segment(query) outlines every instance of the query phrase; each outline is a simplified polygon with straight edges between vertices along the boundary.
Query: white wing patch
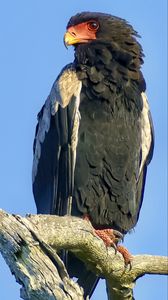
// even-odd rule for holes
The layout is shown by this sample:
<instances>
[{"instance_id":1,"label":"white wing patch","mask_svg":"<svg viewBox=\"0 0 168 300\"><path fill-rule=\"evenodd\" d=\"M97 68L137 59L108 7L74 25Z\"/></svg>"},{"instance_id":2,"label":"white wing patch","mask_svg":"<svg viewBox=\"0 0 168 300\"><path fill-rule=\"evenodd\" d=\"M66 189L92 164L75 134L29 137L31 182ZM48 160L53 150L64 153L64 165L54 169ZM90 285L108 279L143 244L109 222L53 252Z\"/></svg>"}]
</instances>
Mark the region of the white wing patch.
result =
<instances>
[{"instance_id":1,"label":"white wing patch","mask_svg":"<svg viewBox=\"0 0 168 300\"><path fill-rule=\"evenodd\" d=\"M65 108L69 103L72 97L73 96L77 97L79 95L81 88L81 82L77 77L76 71L71 64L70 67L66 69L63 69L63 70L56 81L54 83L50 94L51 100L51 111L52 115L54 115L58 108L58 104L60 104L62 108Z\"/></svg>"},{"instance_id":2,"label":"white wing patch","mask_svg":"<svg viewBox=\"0 0 168 300\"><path fill-rule=\"evenodd\" d=\"M71 146L74 153L74 166L75 168L76 154L76 149L78 141L78 133L80 118L79 108L80 100L80 95L82 84L77 77L76 72L71 64L65 67L60 74L54 83L50 93L44 105L42 113L38 120L38 130L36 134L35 141L35 145L33 162L32 177L32 181L34 182L38 169L38 165L41 154L41 148L45 138L46 133L49 131L50 125L51 116L56 114L60 105L64 109L70 102L74 95L75 99L75 105L74 114L72 120L72 127Z\"/></svg>"},{"instance_id":3,"label":"white wing patch","mask_svg":"<svg viewBox=\"0 0 168 300\"><path fill-rule=\"evenodd\" d=\"M143 108L141 116L141 134L142 146L141 151L142 149L142 155L140 168L139 173L140 174L149 154L152 142L152 130L151 123L149 115L150 112L147 97L145 93L142 93L141 96L142 96L143 104Z\"/></svg>"},{"instance_id":4,"label":"white wing patch","mask_svg":"<svg viewBox=\"0 0 168 300\"><path fill-rule=\"evenodd\" d=\"M76 157L76 150L78 142L78 133L79 129L80 121L81 118L79 109L80 101L80 90L79 92L79 93L77 97L76 96L75 109L74 114L72 127L71 144L73 155L73 172L75 171ZM81 90L82 85L81 83L80 89Z\"/></svg>"}]
</instances>

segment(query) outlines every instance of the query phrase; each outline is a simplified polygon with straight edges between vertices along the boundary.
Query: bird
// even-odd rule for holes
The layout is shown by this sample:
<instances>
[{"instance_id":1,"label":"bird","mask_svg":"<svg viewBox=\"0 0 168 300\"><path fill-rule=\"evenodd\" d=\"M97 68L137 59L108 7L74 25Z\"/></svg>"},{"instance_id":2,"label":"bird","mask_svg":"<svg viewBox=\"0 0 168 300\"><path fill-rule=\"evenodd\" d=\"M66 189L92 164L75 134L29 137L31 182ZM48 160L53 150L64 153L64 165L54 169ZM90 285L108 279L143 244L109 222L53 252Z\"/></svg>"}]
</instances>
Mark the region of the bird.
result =
<instances>
[{"instance_id":1,"label":"bird","mask_svg":"<svg viewBox=\"0 0 168 300\"><path fill-rule=\"evenodd\" d=\"M154 132L151 114L146 93L146 84L141 69L144 59L143 49L139 42L140 36L126 20L109 14L96 12L81 12L71 17L67 25L64 37L65 47L74 46L74 61L63 68L54 83L48 97L38 115L38 120L33 147L34 151L32 175L33 191L38 214L52 214L61 216L68 215L79 217L88 217L95 230L105 232L110 229L123 235L131 231L137 224L143 200L147 169L153 155L154 143ZM86 295L92 295L99 278L83 265L83 273L79 267L78 260L75 268L75 257L68 253L70 274L78 277Z\"/></svg>"}]
</instances>

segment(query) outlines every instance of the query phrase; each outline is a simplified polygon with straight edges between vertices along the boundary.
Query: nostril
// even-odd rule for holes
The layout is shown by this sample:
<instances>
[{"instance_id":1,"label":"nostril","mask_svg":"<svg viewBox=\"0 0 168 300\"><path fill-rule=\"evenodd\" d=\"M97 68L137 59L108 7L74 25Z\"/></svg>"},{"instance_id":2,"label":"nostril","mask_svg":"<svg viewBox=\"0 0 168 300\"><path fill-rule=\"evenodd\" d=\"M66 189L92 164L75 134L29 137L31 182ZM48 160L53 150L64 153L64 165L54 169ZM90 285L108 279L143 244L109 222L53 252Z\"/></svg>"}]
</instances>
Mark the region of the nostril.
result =
<instances>
[{"instance_id":1,"label":"nostril","mask_svg":"<svg viewBox=\"0 0 168 300\"><path fill-rule=\"evenodd\" d=\"M75 36L76 36L76 33L75 32L71 32L72 35Z\"/></svg>"}]
</instances>

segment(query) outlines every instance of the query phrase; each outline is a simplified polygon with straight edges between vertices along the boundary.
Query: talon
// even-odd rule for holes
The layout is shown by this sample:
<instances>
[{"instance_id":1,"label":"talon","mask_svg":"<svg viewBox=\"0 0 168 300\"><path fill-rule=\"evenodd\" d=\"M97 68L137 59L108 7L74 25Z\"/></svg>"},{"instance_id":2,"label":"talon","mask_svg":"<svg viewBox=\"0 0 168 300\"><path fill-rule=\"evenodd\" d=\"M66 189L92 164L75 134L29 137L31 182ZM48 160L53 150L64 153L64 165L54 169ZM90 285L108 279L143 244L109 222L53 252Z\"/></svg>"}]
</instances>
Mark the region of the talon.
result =
<instances>
[{"instance_id":1,"label":"talon","mask_svg":"<svg viewBox=\"0 0 168 300\"><path fill-rule=\"evenodd\" d=\"M107 248L108 247L113 247L115 249L115 253L117 253L117 244L119 240L120 240L122 235L118 232L112 229L94 229L95 234L101 238L104 242Z\"/></svg>"},{"instance_id":2,"label":"talon","mask_svg":"<svg viewBox=\"0 0 168 300\"><path fill-rule=\"evenodd\" d=\"M114 242L111 246L113 247L115 251L115 255L116 255L118 250L116 244Z\"/></svg>"},{"instance_id":3,"label":"talon","mask_svg":"<svg viewBox=\"0 0 168 300\"><path fill-rule=\"evenodd\" d=\"M127 266L126 264L126 267L129 266L129 272L132 268L132 262L131 260L128 264Z\"/></svg>"},{"instance_id":4,"label":"talon","mask_svg":"<svg viewBox=\"0 0 168 300\"><path fill-rule=\"evenodd\" d=\"M123 235L123 234L116 230L113 230L114 235L117 237L118 237L119 240L123 241L124 236Z\"/></svg>"},{"instance_id":5,"label":"talon","mask_svg":"<svg viewBox=\"0 0 168 300\"><path fill-rule=\"evenodd\" d=\"M123 245L119 245L118 244L117 249L122 255L124 259L125 265L126 268L129 264L130 267L130 271L132 267L132 263L133 257L129 252L126 247L122 246Z\"/></svg>"}]
</instances>

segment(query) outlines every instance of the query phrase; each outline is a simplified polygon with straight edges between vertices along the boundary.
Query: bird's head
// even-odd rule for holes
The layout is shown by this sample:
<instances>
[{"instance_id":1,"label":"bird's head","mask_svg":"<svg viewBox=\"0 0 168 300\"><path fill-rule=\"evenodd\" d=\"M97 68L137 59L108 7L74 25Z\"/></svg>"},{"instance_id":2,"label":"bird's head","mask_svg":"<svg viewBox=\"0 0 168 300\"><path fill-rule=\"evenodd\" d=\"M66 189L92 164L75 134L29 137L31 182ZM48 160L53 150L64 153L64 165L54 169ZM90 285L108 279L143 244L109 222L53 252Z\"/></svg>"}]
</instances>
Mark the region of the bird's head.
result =
<instances>
[{"instance_id":1,"label":"bird's head","mask_svg":"<svg viewBox=\"0 0 168 300\"><path fill-rule=\"evenodd\" d=\"M119 78L123 76L142 82L144 82L140 69L141 65L143 62L143 55L142 48L136 38L136 37L140 37L130 24L125 20L108 14L95 12L83 12L77 14L70 19L67 25L67 30L64 36L64 42L66 46L74 45L75 49L75 62L77 66L92 66L96 66L100 70L106 65L109 72L114 74L118 73ZM114 61L117 64L114 66Z\"/></svg>"},{"instance_id":2,"label":"bird's head","mask_svg":"<svg viewBox=\"0 0 168 300\"><path fill-rule=\"evenodd\" d=\"M111 43L115 44L120 48L127 50L128 46L131 47L131 45L136 45L140 46L134 37L139 35L137 33L130 24L128 24L125 20L108 14L95 12L96 13L90 12L83 12L75 15L75 16L71 17L67 25L67 30L64 36L64 42L66 46L72 45L76 47L80 44L92 43L96 41L96 42Z\"/></svg>"},{"instance_id":3,"label":"bird's head","mask_svg":"<svg viewBox=\"0 0 168 300\"><path fill-rule=\"evenodd\" d=\"M86 18L81 18L82 15L84 17L85 14L79 14L71 18L67 26L67 31L65 34L64 39L65 45L69 46L70 45L75 45L83 43L87 43L97 39L98 32L100 31L100 20L93 15L93 18L90 14L86 13L87 19L86 21Z\"/></svg>"}]
</instances>

